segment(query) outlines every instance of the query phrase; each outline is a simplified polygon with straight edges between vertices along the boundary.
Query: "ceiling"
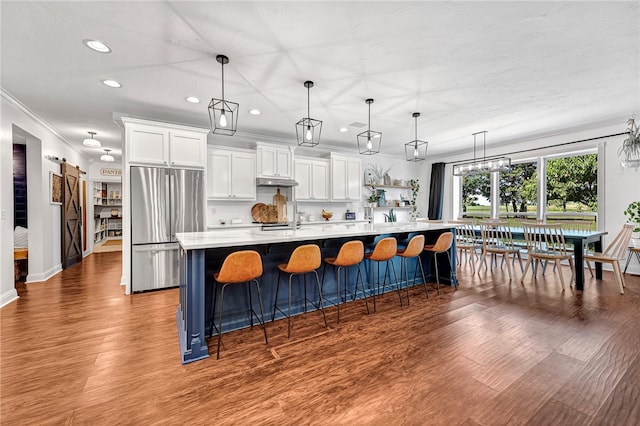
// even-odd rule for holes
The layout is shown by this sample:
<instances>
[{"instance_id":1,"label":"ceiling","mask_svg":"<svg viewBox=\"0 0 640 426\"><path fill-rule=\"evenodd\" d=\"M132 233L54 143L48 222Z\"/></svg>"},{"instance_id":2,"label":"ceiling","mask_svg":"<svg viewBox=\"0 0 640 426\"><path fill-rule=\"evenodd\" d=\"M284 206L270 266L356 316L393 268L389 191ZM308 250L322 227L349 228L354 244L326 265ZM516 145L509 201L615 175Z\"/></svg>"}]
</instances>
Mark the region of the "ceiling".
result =
<instances>
[{"instance_id":1,"label":"ceiling","mask_svg":"<svg viewBox=\"0 0 640 426\"><path fill-rule=\"evenodd\" d=\"M221 67L214 56L225 53L231 60L225 67L225 98L240 104L237 137L215 136L230 145L236 137L260 140L260 135L290 143L295 140L295 122L307 116L305 80L314 80L310 101L312 118L323 120L321 144L357 150L356 134L367 129L367 98L373 98L370 129L383 132L382 154L404 155L404 143L414 139L413 112L419 112L418 139L429 141L429 156L472 149L472 133L487 129L487 146L500 145L552 134L616 124L624 131L627 117L640 114L640 2L268 2L5 2L1 2L1 86L6 92L51 125L86 156L96 160L102 151L81 146L88 131L95 131L104 148L114 148L117 160L121 151L121 134L113 113L208 127L207 101L221 95ZM99 39L111 47L113 53L99 54L82 45L83 39ZM104 79L116 79L124 87L112 90L100 83ZM198 96L203 102L194 105L184 101L187 96ZM255 117L247 112L256 107L263 113Z\"/></svg>"}]
</instances>

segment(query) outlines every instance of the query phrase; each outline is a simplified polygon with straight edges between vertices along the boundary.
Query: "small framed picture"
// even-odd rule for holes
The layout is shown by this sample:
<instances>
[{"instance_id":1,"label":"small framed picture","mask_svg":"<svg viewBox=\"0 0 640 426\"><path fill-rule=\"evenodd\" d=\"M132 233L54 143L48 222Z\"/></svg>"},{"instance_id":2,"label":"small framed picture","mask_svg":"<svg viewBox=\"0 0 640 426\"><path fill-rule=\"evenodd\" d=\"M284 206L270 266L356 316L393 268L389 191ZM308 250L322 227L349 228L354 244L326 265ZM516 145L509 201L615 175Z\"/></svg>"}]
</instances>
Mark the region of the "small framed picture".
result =
<instances>
[{"instance_id":1,"label":"small framed picture","mask_svg":"<svg viewBox=\"0 0 640 426\"><path fill-rule=\"evenodd\" d=\"M50 204L58 205L62 205L62 176L54 172L50 172Z\"/></svg>"}]
</instances>

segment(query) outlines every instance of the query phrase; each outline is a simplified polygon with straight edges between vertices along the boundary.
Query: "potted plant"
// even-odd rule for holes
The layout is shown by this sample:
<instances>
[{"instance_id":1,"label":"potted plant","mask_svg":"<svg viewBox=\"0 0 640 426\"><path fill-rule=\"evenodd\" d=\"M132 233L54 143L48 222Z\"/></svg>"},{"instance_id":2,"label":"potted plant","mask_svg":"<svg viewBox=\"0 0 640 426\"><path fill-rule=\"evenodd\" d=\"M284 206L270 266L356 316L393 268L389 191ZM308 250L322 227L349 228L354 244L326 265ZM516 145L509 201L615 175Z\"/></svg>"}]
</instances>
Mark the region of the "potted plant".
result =
<instances>
[{"instance_id":1,"label":"potted plant","mask_svg":"<svg viewBox=\"0 0 640 426\"><path fill-rule=\"evenodd\" d=\"M420 187L419 180L417 179L412 179L408 182L411 189L411 201L410 199L411 210L410 215L412 220L415 221L420 214L417 210L417 198Z\"/></svg>"},{"instance_id":2,"label":"potted plant","mask_svg":"<svg viewBox=\"0 0 640 426\"><path fill-rule=\"evenodd\" d=\"M373 178L374 182L370 183L373 185L386 185L385 180L385 174L390 182L390 178L388 173L392 167L387 168L386 170L376 165L369 163L369 167L368 172Z\"/></svg>"},{"instance_id":3,"label":"potted plant","mask_svg":"<svg viewBox=\"0 0 640 426\"><path fill-rule=\"evenodd\" d=\"M627 208L624 212L624 214L627 218L627 222L632 223L635 225L631 238L632 240L632 245L635 247L640 247L640 201L636 201L629 204Z\"/></svg>"},{"instance_id":4,"label":"potted plant","mask_svg":"<svg viewBox=\"0 0 640 426\"><path fill-rule=\"evenodd\" d=\"M622 163L623 167L634 166L640 165L640 130L635 123L634 118L630 118L626 123L630 126L627 130L628 136L623 142L623 144L618 151L618 156L622 155L623 159Z\"/></svg>"},{"instance_id":5,"label":"potted plant","mask_svg":"<svg viewBox=\"0 0 640 426\"><path fill-rule=\"evenodd\" d=\"M388 214L384 212L385 222L396 222L397 220L396 216L392 208L391 207Z\"/></svg>"},{"instance_id":6,"label":"potted plant","mask_svg":"<svg viewBox=\"0 0 640 426\"><path fill-rule=\"evenodd\" d=\"M379 201L381 197L380 193L376 190L374 186L372 186L369 188L371 192L368 198L367 199L368 204L369 202L370 207L377 207Z\"/></svg>"}]
</instances>

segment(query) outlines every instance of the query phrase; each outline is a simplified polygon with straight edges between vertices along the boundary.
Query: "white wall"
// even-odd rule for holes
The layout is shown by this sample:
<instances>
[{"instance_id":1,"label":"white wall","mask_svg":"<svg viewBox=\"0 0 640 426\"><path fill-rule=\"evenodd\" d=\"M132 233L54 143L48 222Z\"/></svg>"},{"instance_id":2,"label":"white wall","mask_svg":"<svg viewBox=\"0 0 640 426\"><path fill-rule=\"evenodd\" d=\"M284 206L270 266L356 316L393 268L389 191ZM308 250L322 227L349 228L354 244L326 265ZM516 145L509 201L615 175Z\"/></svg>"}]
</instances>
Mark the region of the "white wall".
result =
<instances>
[{"instance_id":1,"label":"white wall","mask_svg":"<svg viewBox=\"0 0 640 426\"><path fill-rule=\"evenodd\" d=\"M61 206L49 204L49 171L60 173L60 165L44 158L47 154L67 159L70 164L79 165L81 169L86 170L87 159L83 157L48 126L33 115L25 108L3 91L0 94L0 184L2 188L0 199L0 307L16 299L13 272L13 197L12 184L13 180L12 147L13 143L27 143L27 153L29 252L27 282L44 281L61 270Z\"/></svg>"},{"instance_id":2,"label":"white wall","mask_svg":"<svg viewBox=\"0 0 640 426\"><path fill-rule=\"evenodd\" d=\"M516 142L487 150L487 156L496 155L535 148L541 148L531 152L509 155L514 160L556 154L592 148L599 148L599 228L609 233L605 238L605 246L620 230L625 222L623 212L629 203L640 200L640 169L627 169L622 167L617 152L626 135L562 146L558 144L610 135L624 132L626 119L622 118L619 126L610 126L593 130L569 133L562 135L556 135L538 139ZM453 183L452 164L447 164L443 218L448 219L453 219L454 203L452 187ZM444 161L451 162L472 159L472 144L468 152L460 153L432 159L432 162ZM640 274L640 267L635 262L629 268L629 272Z\"/></svg>"}]
</instances>

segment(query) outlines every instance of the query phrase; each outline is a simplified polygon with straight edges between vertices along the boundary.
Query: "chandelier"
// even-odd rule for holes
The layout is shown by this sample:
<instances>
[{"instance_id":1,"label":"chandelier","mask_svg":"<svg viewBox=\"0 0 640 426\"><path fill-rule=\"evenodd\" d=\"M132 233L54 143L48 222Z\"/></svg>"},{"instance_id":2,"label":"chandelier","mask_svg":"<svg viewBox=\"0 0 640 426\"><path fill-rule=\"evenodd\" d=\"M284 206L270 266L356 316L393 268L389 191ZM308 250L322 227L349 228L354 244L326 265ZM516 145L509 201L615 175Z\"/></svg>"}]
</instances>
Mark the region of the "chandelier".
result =
<instances>
[{"instance_id":1,"label":"chandelier","mask_svg":"<svg viewBox=\"0 0 640 426\"><path fill-rule=\"evenodd\" d=\"M495 172L500 172L509 171L511 167L511 158L504 156L486 158L486 137L487 131L483 131L479 132L473 133L474 143L474 156L473 161L456 164L453 167L453 176L464 176ZM476 138L478 134L483 134L483 156L481 160L476 158Z\"/></svg>"}]
</instances>

